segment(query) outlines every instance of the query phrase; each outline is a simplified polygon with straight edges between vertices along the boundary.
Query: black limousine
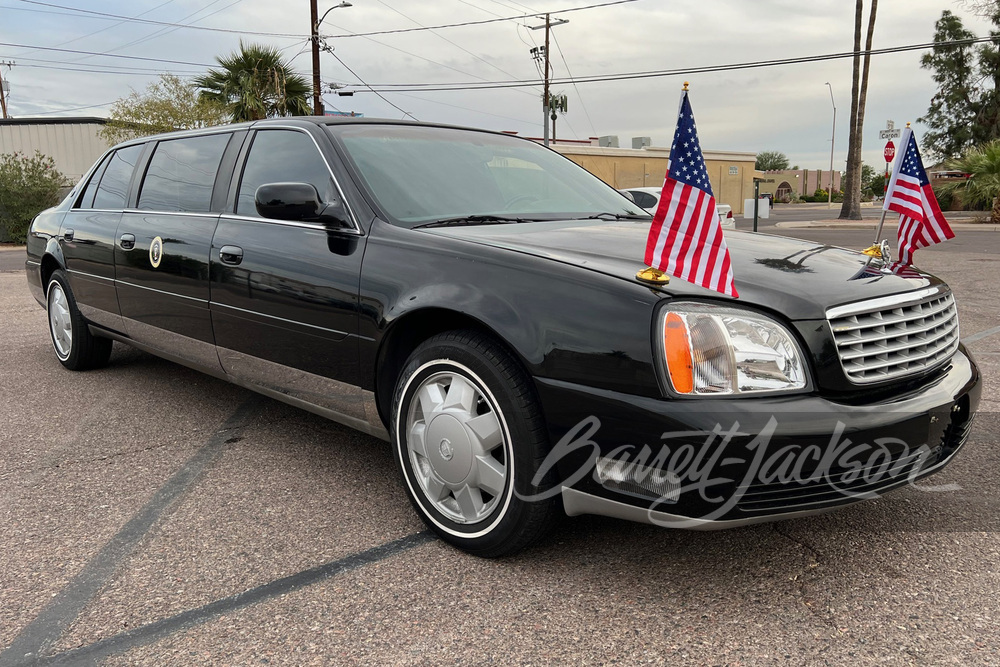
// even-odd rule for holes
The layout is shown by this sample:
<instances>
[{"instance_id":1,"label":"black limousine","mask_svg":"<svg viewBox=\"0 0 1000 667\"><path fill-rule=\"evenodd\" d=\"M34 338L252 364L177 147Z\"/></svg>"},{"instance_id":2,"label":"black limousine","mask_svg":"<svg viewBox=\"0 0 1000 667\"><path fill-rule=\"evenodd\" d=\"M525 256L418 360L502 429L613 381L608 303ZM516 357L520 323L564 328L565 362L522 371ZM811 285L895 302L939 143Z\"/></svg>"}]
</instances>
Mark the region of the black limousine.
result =
<instances>
[{"instance_id":1,"label":"black limousine","mask_svg":"<svg viewBox=\"0 0 1000 667\"><path fill-rule=\"evenodd\" d=\"M740 298L728 298L676 279L662 286L637 280L650 220L649 214L576 164L531 141L487 131L392 121L286 118L156 136L124 143L109 150L59 205L38 215L29 232L26 267L30 291L47 310L54 355L69 370L95 369L108 361L113 341L123 342L391 441L411 502L423 520L446 541L484 557L514 553L543 535L557 515L599 514L675 527L720 528L820 512L868 498L934 473L948 463L966 440L982 389L976 364L960 343L956 304L946 283L919 270L901 275L858 252L762 234L726 232Z\"/></svg>"}]
</instances>

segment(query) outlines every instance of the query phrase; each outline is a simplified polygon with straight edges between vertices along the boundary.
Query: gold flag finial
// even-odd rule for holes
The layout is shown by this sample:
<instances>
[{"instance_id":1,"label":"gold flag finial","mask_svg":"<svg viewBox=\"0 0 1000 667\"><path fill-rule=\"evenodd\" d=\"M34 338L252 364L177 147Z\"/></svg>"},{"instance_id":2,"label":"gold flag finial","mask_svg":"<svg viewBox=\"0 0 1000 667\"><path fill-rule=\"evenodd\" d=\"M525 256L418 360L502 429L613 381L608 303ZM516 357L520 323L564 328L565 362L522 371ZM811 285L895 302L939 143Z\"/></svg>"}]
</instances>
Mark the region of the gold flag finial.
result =
<instances>
[{"instance_id":1,"label":"gold flag finial","mask_svg":"<svg viewBox=\"0 0 1000 667\"><path fill-rule=\"evenodd\" d=\"M637 280L650 284L660 285L669 283L669 276L662 271L652 267L647 267L640 271L635 276Z\"/></svg>"},{"instance_id":2,"label":"gold flag finial","mask_svg":"<svg viewBox=\"0 0 1000 667\"><path fill-rule=\"evenodd\" d=\"M909 128L911 124L910 122L907 122L906 125L907 128Z\"/></svg>"},{"instance_id":3,"label":"gold flag finial","mask_svg":"<svg viewBox=\"0 0 1000 667\"><path fill-rule=\"evenodd\" d=\"M683 89L684 91L688 91L689 82L687 81L686 80L683 84Z\"/></svg>"}]
</instances>

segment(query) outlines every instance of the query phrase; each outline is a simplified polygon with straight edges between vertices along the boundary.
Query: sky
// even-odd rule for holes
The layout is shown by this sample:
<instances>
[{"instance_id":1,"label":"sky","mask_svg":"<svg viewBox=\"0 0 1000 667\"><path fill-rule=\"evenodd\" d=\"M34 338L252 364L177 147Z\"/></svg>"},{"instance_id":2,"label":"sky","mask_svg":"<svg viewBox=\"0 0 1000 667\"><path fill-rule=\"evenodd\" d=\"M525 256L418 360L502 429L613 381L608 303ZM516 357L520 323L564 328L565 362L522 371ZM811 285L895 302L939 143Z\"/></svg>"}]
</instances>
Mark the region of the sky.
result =
<instances>
[{"instance_id":1,"label":"sky","mask_svg":"<svg viewBox=\"0 0 1000 667\"><path fill-rule=\"evenodd\" d=\"M557 16L570 22L552 28L552 76L562 78L688 68L847 52L853 48L854 3L844 0L636 0L587 9L610 0L351 0L354 6L331 9L320 30L335 53L321 55L322 82L351 85L352 97L325 94L327 107L373 117L402 118L401 109L417 119L542 136L541 87L383 93L386 101L361 86L524 80L541 80L529 49L543 43L545 31L528 29L545 21L530 14L579 8ZM296 70L310 77L309 0L105 0L0 0L0 60L17 63L1 72L10 85L8 109L12 116L106 116L112 101L148 86L162 71L189 77L205 72L217 57L237 49L240 39L279 47ZM837 109L834 168L845 168L853 63L849 58L762 68L554 86L553 92L567 94L569 109L556 123L556 138L575 139L615 134L626 148L634 136L650 136L653 146L669 146L682 84L687 79L702 146L711 151L783 151L793 165L812 169L829 168L833 114L830 89ZM936 87L929 71L919 68L920 51L872 56L864 135L864 162L882 168L884 143L877 134L891 118L899 128L911 121L919 139L924 129L916 120L925 113ZM986 22L970 13L962 3L945 0L882 0L878 5L874 49L932 42L935 22L947 8L980 37L989 34ZM214 31L140 23L76 12L66 8L225 30ZM518 18L476 25L369 36L356 34L506 18ZM341 0L318 0L321 14ZM93 51L97 56L35 48Z\"/></svg>"}]
</instances>

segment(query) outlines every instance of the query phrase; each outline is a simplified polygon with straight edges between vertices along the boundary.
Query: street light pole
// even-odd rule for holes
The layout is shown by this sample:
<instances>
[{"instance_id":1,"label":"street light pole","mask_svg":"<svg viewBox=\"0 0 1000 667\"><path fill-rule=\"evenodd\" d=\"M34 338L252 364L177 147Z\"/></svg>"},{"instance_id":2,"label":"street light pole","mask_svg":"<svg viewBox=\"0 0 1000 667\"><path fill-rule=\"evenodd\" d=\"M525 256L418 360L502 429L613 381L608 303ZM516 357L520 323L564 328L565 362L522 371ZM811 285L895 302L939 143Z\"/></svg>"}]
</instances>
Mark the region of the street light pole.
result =
<instances>
[{"instance_id":1,"label":"street light pole","mask_svg":"<svg viewBox=\"0 0 1000 667\"><path fill-rule=\"evenodd\" d=\"M321 93L320 59L319 28L325 18L333 9L353 6L350 2L344 1L328 9L322 16L318 18L317 0L310 0L310 9L312 56L313 100L313 111L315 116L324 116L324 108Z\"/></svg>"},{"instance_id":2,"label":"street light pole","mask_svg":"<svg viewBox=\"0 0 1000 667\"><path fill-rule=\"evenodd\" d=\"M836 116L836 108L831 84L828 81L826 84L829 88L833 110L833 120L831 138L831 151L829 175L828 202L828 208L832 208L833 171L835 140Z\"/></svg>"}]
</instances>

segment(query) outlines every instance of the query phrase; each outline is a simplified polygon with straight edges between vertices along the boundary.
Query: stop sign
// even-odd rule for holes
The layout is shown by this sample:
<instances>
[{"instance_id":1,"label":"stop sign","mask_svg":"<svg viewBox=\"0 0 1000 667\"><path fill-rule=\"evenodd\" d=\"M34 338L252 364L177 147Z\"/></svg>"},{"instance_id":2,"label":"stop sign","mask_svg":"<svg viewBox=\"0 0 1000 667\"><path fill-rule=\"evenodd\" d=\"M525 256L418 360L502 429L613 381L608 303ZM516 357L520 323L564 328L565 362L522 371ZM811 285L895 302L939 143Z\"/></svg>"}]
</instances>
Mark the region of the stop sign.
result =
<instances>
[{"instance_id":1,"label":"stop sign","mask_svg":"<svg viewBox=\"0 0 1000 667\"><path fill-rule=\"evenodd\" d=\"M884 157L886 162L891 162L895 155L895 148L894 144L890 139L887 143L884 149Z\"/></svg>"}]
</instances>

